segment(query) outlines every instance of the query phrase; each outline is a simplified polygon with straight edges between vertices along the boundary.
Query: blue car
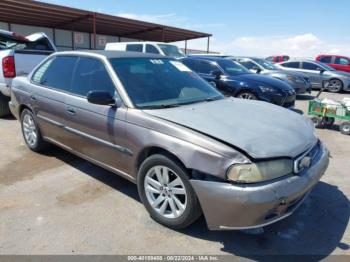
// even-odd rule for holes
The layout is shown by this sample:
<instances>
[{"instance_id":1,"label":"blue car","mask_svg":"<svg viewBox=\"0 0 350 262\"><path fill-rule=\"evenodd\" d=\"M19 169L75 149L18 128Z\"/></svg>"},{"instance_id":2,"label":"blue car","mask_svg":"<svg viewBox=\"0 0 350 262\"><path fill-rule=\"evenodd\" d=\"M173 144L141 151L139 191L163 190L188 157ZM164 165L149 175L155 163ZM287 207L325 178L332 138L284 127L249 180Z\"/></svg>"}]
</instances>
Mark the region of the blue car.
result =
<instances>
[{"instance_id":1,"label":"blue car","mask_svg":"<svg viewBox=\"0 0 350 262\"><path fill-rule=\"evenodd\" d=\"M289 84L285 82L271 77L259 75L252 73L244 67L237 63L229 59L214 57L204 57L188 57L181 59L182 63L197 73L203 78L213 85L225 95L232 96L239 98L246 99L262 100L271 103L288 108L294 107L296 96L294 89Z\"/></svg>"}]
</instances>

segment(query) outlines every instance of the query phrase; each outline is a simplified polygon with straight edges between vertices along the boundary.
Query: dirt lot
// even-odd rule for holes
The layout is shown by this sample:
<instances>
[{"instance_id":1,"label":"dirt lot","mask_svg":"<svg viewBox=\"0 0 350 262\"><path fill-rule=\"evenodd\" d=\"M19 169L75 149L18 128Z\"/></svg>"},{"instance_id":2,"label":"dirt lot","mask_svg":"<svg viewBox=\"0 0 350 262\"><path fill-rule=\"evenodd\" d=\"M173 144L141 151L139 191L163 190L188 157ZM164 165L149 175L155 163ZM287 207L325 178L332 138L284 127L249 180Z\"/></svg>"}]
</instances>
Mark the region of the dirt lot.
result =
<instances>
[{"instance_id":1,"label":"dirt lot","mask_svg":"<svg viewBox=\"0 0 350 262\"><path fill-rule=\"evenodd\" d=\"M252 235L237 231L217 232L208 232L203 218L186 230L174 231L163 227L151 220L140 202L135 185L115 175L57 148L52 149L44 155L32 153L26 147L22 138L18 121L10 118L0 120L0 254L218 254L231 254L239 257L255 259L257 255L274 254L303 254L318 255L322 258L332 254L350 254L350 228L348 224L350 212L349 198L350 194L350 137L340 134L336 127L332 130L317 130L319 137L326 143L332 154L331 163L326 174L297 212L285 220L265 228L265 232L258 235ZM297 101L297 108L306 110L308 100L312 96L304 96ZM325 93L322 95L335 99L345 96Z\"/></svg>"}]
</instances>

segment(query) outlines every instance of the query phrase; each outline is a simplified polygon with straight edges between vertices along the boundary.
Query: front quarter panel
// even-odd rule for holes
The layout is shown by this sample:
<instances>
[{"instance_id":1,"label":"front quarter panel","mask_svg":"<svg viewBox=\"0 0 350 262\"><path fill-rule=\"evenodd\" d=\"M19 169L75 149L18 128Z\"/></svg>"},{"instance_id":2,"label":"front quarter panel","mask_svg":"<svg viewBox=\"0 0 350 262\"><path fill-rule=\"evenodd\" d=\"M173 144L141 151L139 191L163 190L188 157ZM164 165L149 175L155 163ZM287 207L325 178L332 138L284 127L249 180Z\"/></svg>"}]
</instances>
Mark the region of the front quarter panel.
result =
<instances>
[{"instance_id":1,"label":"front quarter panel","mask_svg":"<svg viewBox=\"0 0 350 262\"><path fill-rule=\"evenodd\" d=\"M138 170L138 162L144 151L151 148L159 148L167 151L175 156L184 164L186 168L198 171L202 173L211 175L222 179L226 179L226 171L234 162L246 162L250 161L244 155L230 147L202 134L181 126L159 118L150 115L141 110L133 109L129 109L127 117L127 147L133 152L127 172L136 178Z\"/></svg>"}]
</instances>

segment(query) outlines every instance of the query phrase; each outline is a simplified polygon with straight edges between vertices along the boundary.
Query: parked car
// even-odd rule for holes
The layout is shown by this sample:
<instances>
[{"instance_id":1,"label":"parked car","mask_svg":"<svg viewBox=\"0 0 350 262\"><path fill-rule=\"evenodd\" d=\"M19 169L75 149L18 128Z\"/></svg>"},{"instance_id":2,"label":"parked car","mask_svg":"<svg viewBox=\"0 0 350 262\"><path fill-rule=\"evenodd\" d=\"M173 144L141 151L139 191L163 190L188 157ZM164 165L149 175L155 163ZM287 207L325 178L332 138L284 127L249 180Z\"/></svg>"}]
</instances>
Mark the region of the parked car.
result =
<instances>
[{"instance_id":1,"label":"parked car","mask_svg":"<svg viewBox=\"0 0 350 262\"><path fill-rule=\"evenodd\" d=\"M277 56L270 56L266 58L266 60L271 62L274 63L278 63L290 60L290 57L286 55L281 55Z\"/></svg>"},{"instance_id":2,"label":"parked car","mask_svg":"<svg viewBox=\"0 0 350 262\"><path fill-rule=\"evenodd\" d=\"M186 227L195 221L203 211L209 229L235 229L259 227L275 222L292 214L299 206L324 173L328 164L328 151L324 145L314 134L313 124L301 115L268 103L231 98L226 98L200 77L176 59L154 55L131 52L108 52L104 51L76 52L57 52L44 61L28 77L17 77L12 84L11 110L21 123L25 142L32 151L41 151L50 142L124 177L137 184L141 200L152 217L161 224L177 229Z\"/></svg>"},{"instance_id":3,"label":"parked car","mask_svg":"<svg viewBox=\"0 0 350 262\"><path fill-rule=\"evenodd\" d=\"M341 71L349 72L350 74L350 58L345 56L333 55L320 55L316 57L316 61L319 61L326 64L335 69Z\"/></svg>"},{"instance_id":4,"label":"parked car","mask_svg":"<svg viewBox=\"0 0 350 262\"><path fill-rule=\"evenodd\" d=\"M294 106L296 97L296 94L293 88L288 84L280 80L265 76L254 74L244 67L237 63L229 59L213 57L189 57L180 60L186 65L217 88L221 92L226 95L244 99L261 100L289 108Z\"/></svg>"},{"instance_id":5,"label":"parked car","mask_svg":"<svg viewBox=\"0 0 350 262\"><path fill-rule=\"evenodd\" d=\"M350 73L342 72L343 71L338 71L327 65L323 63L317 61L307 60L297 60L293 61L287 61L276 65L281 68L304 73L310 77L311 83L313 88L322 88L322 82L326 80L330 82L327 88L328 91L336 93L341 92L342 90L346 91L350 91Z\"/></svg>"},{"instance_id":6,"label":"parked car","mask_svg":"<svg viewBox=\"0 0 350 262\"><path fill-rule=\"evenodd\" d=\"M160 42L117 42L115 43L107 43L105 49L105 50L122 51L126 51L141 52L146 53L159 54L165 56L169 56L177 58L186 57L176 45Z\"/></svg>"},{"instance_id":7,"label":"parked car","mask_svg":"<svg viewBox=\"0 0 350 262\"><path fill-rule=\"evenodd\" d=\"M264 59L253 57L231 57L229 58L239 63L252 72L255 73L264 75L279 79L286 82L292 86L297 94L303 94L307 92L311 92L312 88L310 78L306 75L302 73L284 70L275 66L275 65Z\"/></svg>"},{"instance_id":8,"label":"parked car","mask_svg":"<svg viewBox=\"0 0 350 262\"><path fill-rule=\"evenodd\" d=\"M36 65L53 52L55 52L56 48L52 41L43 33L38 33L25 37L9 31L0 30L0 62L1 60L0 69L0 117L10 114L8 104L10 97L10 91L11 83L14 77L28 74Z\"/></svg>"}]
</instances>

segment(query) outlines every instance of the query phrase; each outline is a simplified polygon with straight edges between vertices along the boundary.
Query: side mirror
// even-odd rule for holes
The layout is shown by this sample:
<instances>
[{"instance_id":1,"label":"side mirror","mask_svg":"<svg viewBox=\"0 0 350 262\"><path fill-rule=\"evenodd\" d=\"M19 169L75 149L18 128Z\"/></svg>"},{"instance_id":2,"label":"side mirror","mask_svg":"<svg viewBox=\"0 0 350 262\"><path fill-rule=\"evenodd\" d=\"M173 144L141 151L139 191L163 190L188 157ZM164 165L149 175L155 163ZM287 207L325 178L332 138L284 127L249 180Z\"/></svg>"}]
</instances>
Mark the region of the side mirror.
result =
<instances>
[{"instance_id":1,"label":"side mirror","mask_svg":"<svg viewBox=\"0 0 350 262\"><path fill-rule=\"evenodd\" d=\"M94 91L89 91L87 95L87 100L89 103L101 105L109 105L114 106L116 105L116 101L115 100L109 92L105 91L100 91L92 90Z\"/></svg>"},{"instance_id":2,"label":"side mirror","mask_svg":"<svg viewBox=\"0 0 350 262\"><path fill-rule=\"evenodd\" d=\"M261 70L259 67L255 66L251 69L257 74L260 74Z\"/></svg>"},{"instance_id":3,"label":"side mirror","mask_svg":"<svg viewBox=\"0 0 350 262\"><path fill-rule=\"evenodd\" d=\"M321 72L319 73L323 73L325 70L325 69L318 67L317 70Z\"/></svg>"},{"instance_id":4,"label":"side mirror","mask_svg":"<svg viewBox=\"0 0 350 262\"><path fill-rule=\"evenodd\" d=\"M222 72L219 70L214 70L216 71L212 71L211 74L211 75L215 76L216 79L220 79L221 75L222 77Z\"/></svg>"}]
</instances>

